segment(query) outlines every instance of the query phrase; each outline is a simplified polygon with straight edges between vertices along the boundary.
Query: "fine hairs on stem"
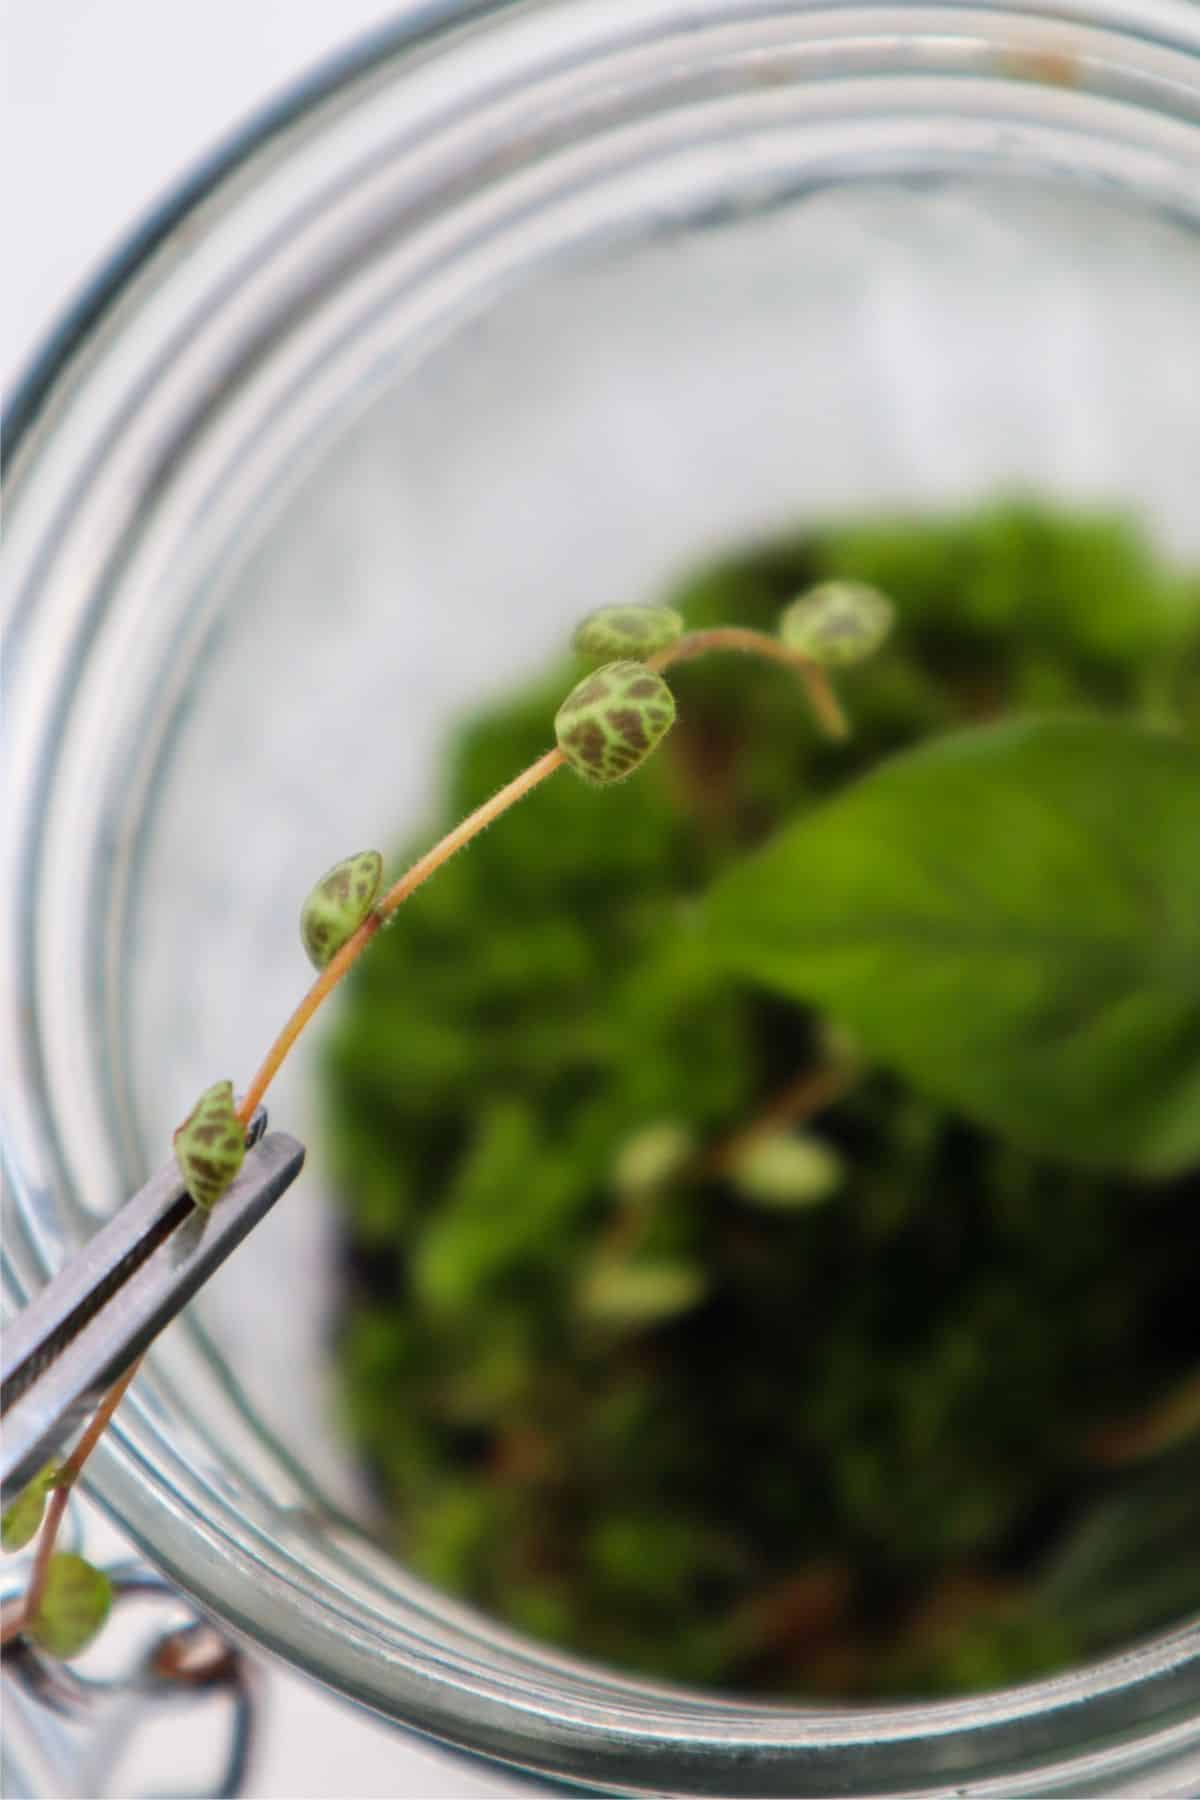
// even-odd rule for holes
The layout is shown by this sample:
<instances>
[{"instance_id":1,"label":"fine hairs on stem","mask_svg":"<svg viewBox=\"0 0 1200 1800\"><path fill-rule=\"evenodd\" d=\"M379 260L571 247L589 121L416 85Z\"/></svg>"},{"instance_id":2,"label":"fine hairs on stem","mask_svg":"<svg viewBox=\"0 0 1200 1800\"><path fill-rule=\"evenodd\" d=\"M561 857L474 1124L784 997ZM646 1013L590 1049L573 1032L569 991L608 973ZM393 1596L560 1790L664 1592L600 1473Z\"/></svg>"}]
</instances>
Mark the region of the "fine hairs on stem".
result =
<instances>
[{"instance_id":1,"label":"fine hairs on stem","mask_svg":"<svg viewBox=\"0 0 1200 1800\"><path fill-rule=\"evenodd\" d=\"M575 686L554 721L558 742L459 823L376 899L382 864L377 852L364 852L331 870L311 893L302 916L302 939L320 972L275 1039L239 1102L234 1103L232 1083L221 1082L208 1089L176 1134L176 1152L188 1191L199 1206L216 1205L245 1155L245 1129L302 1032L396 910L462 848L568 763L589 784L602 785L622 779L639 767L674 723L676 704L661 674L676 664L719 651L750 655L785 667L800 679L817 726L833 740L845 740L850 728L821 662L850 662L874 649L891 618L889 602L865 588L859 601L845 592L854 584L833 584L787 609L779 638L742 627L717 627L684 634L680 616L666 608L614 607L603 609L582 624L574 640L581 654L612 658ZM49 1493L25 1600L3 1623L4 1643L37 1619L68 1494L140 1366L140 1360L108 1391L70 1457L48 1482Z\"/></svg>"}]
</instances>

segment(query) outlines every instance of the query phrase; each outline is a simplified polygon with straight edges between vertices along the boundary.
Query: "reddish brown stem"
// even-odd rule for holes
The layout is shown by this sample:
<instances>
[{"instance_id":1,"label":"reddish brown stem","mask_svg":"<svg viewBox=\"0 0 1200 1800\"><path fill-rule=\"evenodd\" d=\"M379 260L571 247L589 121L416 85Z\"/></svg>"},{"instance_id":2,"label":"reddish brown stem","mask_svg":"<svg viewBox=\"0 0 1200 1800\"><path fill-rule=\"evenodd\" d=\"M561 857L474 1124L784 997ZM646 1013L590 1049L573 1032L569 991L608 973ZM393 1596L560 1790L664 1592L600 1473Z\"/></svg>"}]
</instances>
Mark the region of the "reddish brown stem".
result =
<instances>
[{"instance_id":1,"label":"reddish brown stem","mask_svg":"<svg viewBox=\"0 0 1200 1800\"><path fill-rule=\"evenodd\" d=\"M69 1489L74 1483L103 1433L121 1400L141 1367L141 1357L125 1371L106 1393L75 1448L64 1463L55 1480L55 1489Z\"/></svg>"},{"instance_id":2,"label":"reddish brown stem","mask_svg":"<svg viewBox=\"0 0 1200 1800\"><path fill-rule=\"evenodd\" d=\"M557 748L546 753L474 811L401 876L317 978L278 1035L240 1102L236 1116L245 1128L296 1041L321 1005L342 981L381 926L410 895L483 830L563 765L565 758ZM719 627L687 634L648 660L648 666L660 671L674 664L719 650L755 655L785 665L803 681L817 720L832 737L846 738L849 726L823 669L768 635L740 627Z\"/></svg>"},{"instance_id":3,"label":"reddish brown stem","mask_svg":"<svg viewBox=\"0 0 1200 1800\"><path fill-rule=\"evenodd\" d=\"M559 768L566 759L557 748L546 753L474 811L407 870L387 891L376 907L316 979L275 1040L236 1110L240 1123L246 1127L294 1043L318 1009L349 972L373 936L407 898L470 841Z\"/></svg>"},{"instance_id":4,"label":"reddish brown stem","mask_svg":"<svg viewBox=\"0 0 1200 1800\"><path fill-rule=\"evenodd\" d=\"M29 1584L21 1607L4 1619L0 1641L5 1643L24 1629L36 1617L41 1605L52 1556L71 1488L106 1428L140 1366L139 1358L106 1393L75 1448L57 1473L41 1525Z\"/></svg>"},{"instance_id":5,"label":"reddish brown stem","mask_svg":"<svg viewBox=\"0 0 1200 1800\"><path fill-rule=\"evenodd\" d=\"M50 1562L69 1497L69 1487L56 1487L50 1494L42 1522L29 1583L26 1591L20 1625L21 1630L35 1619L40 1608L48 1575Z\"/></svg>"},{"instance_id":6,"label":"reddish brown stem","mask_svg":"<svg viewBox=\"0 0 1200 1800\"><path fill-rule=\"evenodd\" d=\"M849 736L849 724L823 667L790 649L778 639L748 628L729 626L691 632L684 635L647 660L650 667L660 672L672 665L714 652L729 652L753 655L779 663L803 681L815 718L830 737L843 741Z\"/></svg>"}]
</instances>

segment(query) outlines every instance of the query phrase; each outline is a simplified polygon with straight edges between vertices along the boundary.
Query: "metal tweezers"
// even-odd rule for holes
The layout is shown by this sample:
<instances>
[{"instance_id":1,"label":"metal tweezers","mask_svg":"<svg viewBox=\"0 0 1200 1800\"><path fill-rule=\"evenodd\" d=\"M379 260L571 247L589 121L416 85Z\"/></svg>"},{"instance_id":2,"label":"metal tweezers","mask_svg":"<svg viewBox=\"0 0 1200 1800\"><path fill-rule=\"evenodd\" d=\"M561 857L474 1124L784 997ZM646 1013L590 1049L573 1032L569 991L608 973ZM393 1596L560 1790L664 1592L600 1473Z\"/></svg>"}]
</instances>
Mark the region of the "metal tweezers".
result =
<instances>
[{"instance_id":1,"label":"metal tweezers","mask_svg":"<svg viewBox=\"0 0 1200 1800\"><path fill-rule=\"evenodd\" d=\"M237 1178L210 1212L197 1207L185 1192L175 1160L161 1168L5 1328L2 1351L0 1497L6 1506L71 1437L101 1398L269 1210L297 1176L305 1158L304 1146L286 1133L266 1134L266 1112L260 1108L249 1125L247 1155Z\"/></svg>"}]
</instances>

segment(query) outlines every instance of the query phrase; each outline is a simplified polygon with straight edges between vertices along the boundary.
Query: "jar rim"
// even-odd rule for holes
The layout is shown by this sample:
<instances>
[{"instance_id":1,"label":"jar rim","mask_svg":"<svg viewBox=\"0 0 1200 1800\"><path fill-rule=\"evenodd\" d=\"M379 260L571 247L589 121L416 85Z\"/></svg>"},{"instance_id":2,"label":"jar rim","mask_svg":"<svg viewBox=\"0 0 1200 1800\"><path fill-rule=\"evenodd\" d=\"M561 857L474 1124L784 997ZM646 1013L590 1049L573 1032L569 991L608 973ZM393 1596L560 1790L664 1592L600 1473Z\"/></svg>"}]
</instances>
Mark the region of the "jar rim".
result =
<instances>
[{"instance_id":1,"label":"jar rim","mask_svg":"<svg viewBox=\"0 0 1200 1800\"><path fill-rule=\"evenodd\" d=\"M156 1481L146 1448L162 1434L152 1421L145 1441L107 1444L97 1462L96 1485L153 1557L185 1587L240 1628L354 1697L465 1748L578 1782L631 1791L795 1795L828 1791L836 1758L843 1792L960 1791L963 1780L985 1778L989 1794L1027 1792L1031 1772L1069 1766L1086 1783L1099 1745L1129 1739L1132 1770L1200 1745L1200 1627L1184 1627L1086 1669L992 1695L888 1708L823 1709L753 1704L650 1687L532 1649L447 1604L464 1661L448 1667L445 1642L431 1651L411 1636L381 1659L367 1622L335 1606L300 1606L277 1570L255 1585L252 1563L233 1560L221 1518L203 1519L163 1493L131 1510L131 1499ZM6 418L5 456L16 491L32 454L69 415L90 347L163 251L170 251L259 161L276 169L296 134L313 130L324 113L343 115L388 72L429 63L482 31L538 28L597 33L598 6L575 0L579 25L565 26L563 0L437 1L412 18L384 27L315 71L259 112L169 193L115 253L55 327L15 390ZM941 45L961 33L1018 30L1037 55L1053 53L1054 34L1097 34L1127 51L1116 103L1124 106L1136 90L1200 156L1200 20L1185 0L1158 0L1149 9L1107 0L1032 10L991 1L860 5L856 0L755 6L699 0L686 8L655 0L628 31L642 43L683 16L734 32L744 22L820 21L835 49L865 30L910 69L916 52L903 27ZM30 1272L46 1262L46 1237L31 1242L13 1277L16 1292L29 1292ZM1045 84L1048 105L1058 91L1049 64L1040 73L1031 65L1008 76L1022 85ZM638 9L621 0L609 7L612 33ZM1190 91L1178 91L1179 69L1189 64Z\"/></svg>"},{"instance_id":2,"label":"jar rim","mask_svg":"<svg viewBox=\"0 0 1200 1800\"><path fill-rule=\"evenodd\" d=\"M164 241L253 155L304 116L396 55L473 21L503 15L521 0L425 0L415 13L376 26L321 59L251 111L162 191L66 302L18 374L10 394L0 401L0 475L8 473L44 402L78 347L113 301ZM1060 0L1056 6L1040 8L1041 21L1107 26L1123 34L1129 43L1175 47L1190 55L1200 55L1200 32L1187 0L1154 0L1139 7L1124 0ZM848 12L929 13L929 0L889 0L885 6L862 5L860 0L832 0L833 5ZM956 12L1018 15L1010 0L940 0L948 19ZM809 0L809 4L829 6L831 0Z\"/></svg>"}]
</instances>

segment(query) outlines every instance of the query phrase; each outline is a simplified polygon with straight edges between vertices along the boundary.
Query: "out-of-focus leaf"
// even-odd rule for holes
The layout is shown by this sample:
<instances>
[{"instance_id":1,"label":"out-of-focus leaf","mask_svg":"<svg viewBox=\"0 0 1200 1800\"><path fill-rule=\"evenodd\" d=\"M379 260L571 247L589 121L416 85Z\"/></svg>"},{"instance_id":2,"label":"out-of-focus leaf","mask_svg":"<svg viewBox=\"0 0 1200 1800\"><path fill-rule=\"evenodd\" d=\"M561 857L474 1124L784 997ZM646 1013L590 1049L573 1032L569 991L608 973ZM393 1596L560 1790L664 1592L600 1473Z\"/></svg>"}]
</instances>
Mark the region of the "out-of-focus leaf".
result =
<instances>
[{"instance_id":1,"label":"out-of-focus leaf","mask_svg":"<svg viewBox=\"0 0 1200 1800\"><path fill-rule=\"evenodd\" d=\"M1041 1603L1065 1621L1088 1644L1098 1646L1148 1631L1200 1609L1200 1452L1187 1448L1170 1456L1090 1510L1051 1563L1038 1590Z\"/></svg>"},{"instance_id":2,"label":"out-of-focus leaf","mask_svg":"<svg viewBox=\"0 0 1200 1800\"><path fill-rule=\"evenodd\" d=\"M11 1552L21 1549L35 1537L41 1524L47 1496L52 1487L58 1464L51 1462L45 1465L4 1513L0 1525L0 1542L4 1551Z\"/></svg>"},{"instance_id":3,"label":"out-of-focus leaf","mask_svg":"<svg viewBox=\"0 0 1200 1800\"><path fill-rule=\"evenodd\" d=\"M836 1193L844 1175L841 1159L833 1149L808 1133L780 1133L752 1139L736 1156L729 1167L730 1180L742 1198L766 1208L791 1211L819 1205Z\"/></svg>"},{"instance_id":4,"label":"out-of-focus leaf","mask_svg":"<svg viewBox=\"0 0 1200 1800\"><path fill-rule=\"evenodd\" d=\"M89 1645L106 1621L112 1602L111 1584L106 1576L80 1556L67 1552L58 1552L51 1558L40 1607L29 1628L29 1633L41 1647L59 1658L66 1659L78 1654Z\"/></svg>"},{"instance_id":5,"label":"out-of-focus leaf","mask_svg":"<svg viewBox=\"0 0 1200 1800\"><path fill-rule=\"evenodd\" d=\"M592 1321L612 1326L638 1328L658 1324L694 1308L704 1297L707 1283L702 1270L685 1262L650 1261L598 1263L581 1285L578 1297L579 1310Z\"/></svg>"},{"instance_id":6,"label":"out-of-focus leaf","mask_svg":"<svg viewBox=\"0 0 1200 1800\"><path fill-rule=\"evenodd\" d=\"M672 1121L662 1121L641 1129L622 1145L614 1163L613 1178L617 1190L629 1194L647 1193L673 1178L695 1153L695 1138L686 1126Z\"/></svg>"},{"instance_id":7,"label":"out-of-focus leaf","mask_svg":"<svg viewBox=\"0 0 1200 1800\"><path fill-rule=\"evenodd\" d=\"M704 910L705 940L721 963L793 999L822 1003L851 1026L868 1052L928 1092L1026 1146L1083 1164L1158 1176L1180 1170L1200 1156L1200 751L1180 740L1130 724L1066 719L1005 724L945 738L884 765L829 805L800 819L714 886Z\"/></svg>"}]
</instances>

